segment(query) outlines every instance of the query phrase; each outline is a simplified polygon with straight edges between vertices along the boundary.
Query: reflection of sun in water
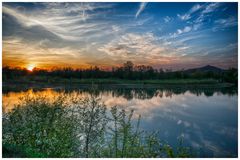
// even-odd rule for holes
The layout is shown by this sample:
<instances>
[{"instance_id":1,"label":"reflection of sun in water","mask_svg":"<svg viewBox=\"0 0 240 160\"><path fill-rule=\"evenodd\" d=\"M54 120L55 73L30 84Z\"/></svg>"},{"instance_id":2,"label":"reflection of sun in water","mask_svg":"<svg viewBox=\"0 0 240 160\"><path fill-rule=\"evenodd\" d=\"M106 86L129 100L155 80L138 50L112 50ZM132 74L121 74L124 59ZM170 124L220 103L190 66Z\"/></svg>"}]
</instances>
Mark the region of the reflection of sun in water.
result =
<instances>
[{"instance_id":1,"label":"reflection of sun in water","mask_svg":"<svg viewBox=\"0 0 240 160\"><path fill-rule=\"evenodd\" d=\"M27 66L27 70L32 71L35 67L35 65L34 64L30 64Z\"/></svg>"}]
</instances>

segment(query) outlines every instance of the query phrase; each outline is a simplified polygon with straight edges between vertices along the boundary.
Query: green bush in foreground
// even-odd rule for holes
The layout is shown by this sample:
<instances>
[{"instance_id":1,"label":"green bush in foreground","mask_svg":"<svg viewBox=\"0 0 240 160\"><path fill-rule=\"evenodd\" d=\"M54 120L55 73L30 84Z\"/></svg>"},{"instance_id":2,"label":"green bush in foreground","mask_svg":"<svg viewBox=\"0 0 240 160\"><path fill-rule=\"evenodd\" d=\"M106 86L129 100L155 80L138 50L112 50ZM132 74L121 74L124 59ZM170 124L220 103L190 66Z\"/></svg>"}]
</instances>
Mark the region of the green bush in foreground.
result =
<instances>
[{"instance_id":1,"label":"green bush in foreground","mask_svg":"<svg viewBox=\"0 0 240 160\"><path fill-rule=\"evenodd\" d=\"M140 115L136 125L133 125L133 121L134 111L126 111L115 106L108 110L104 104L94 97L88 97L80 100L77 96L70 99L66 99L61 96L52 99L48 99L45 97L35 97L27 96L22 99L20 105L17 105L13 111L3 115L3 157L188 157L190 156L188 148L182 146L182 139L176 152L167 144L159 140L157 132L151 133L146 133L140 129Z\"/></svg>"}]
</instances>

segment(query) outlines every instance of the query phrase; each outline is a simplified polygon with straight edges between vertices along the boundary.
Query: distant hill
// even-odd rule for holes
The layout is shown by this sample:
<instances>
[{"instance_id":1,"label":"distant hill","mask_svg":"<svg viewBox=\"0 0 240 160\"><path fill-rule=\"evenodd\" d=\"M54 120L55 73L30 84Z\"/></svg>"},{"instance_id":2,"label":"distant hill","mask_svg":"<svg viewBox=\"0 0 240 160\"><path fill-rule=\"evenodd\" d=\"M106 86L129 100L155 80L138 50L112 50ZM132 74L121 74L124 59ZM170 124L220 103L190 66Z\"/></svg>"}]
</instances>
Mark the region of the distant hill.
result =
<instances>
[{"instance_id":1,"label":"distant hill","mask_svg":"<svg viewBox=\"0 0 240 160\"><path fill-rule=\"evenodd\" d=\"M224 70L220 68L214 66L208 65L203 67L190 69L183 71L187 73L200 72L207 72L211 71L212 72L223 72Z\"/></svg>"}]
</instances>

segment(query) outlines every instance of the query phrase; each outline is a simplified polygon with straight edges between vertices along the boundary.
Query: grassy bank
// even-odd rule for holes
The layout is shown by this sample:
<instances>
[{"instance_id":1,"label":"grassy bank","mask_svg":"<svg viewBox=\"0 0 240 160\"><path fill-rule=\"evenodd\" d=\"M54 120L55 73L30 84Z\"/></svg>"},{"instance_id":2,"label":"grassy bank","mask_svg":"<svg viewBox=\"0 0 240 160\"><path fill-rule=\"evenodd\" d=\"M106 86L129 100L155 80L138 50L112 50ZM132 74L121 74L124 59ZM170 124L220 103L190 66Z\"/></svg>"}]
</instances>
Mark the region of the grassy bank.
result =
<instances>
[{"instance_id":1,"label":"grassy bank","mask_svg":"<svg viewBox=\"0 0 240 160\"><path fill-rule=\"evenodd\" d=\"M74 83L87 84L213 84L218 83L218 81L213 79L204 79L200 80L194 79L179 79L161 80L131 80L113 79L71 79L73 80L61 81L64 82Z\"/></svg>"},{"instance_id":2,"label":"grassy bank","mask_svg":"<svg viewBox=\"0 0 240 160\"><path fill-rule=\"evenodd\" d=\"M142 130L140 126L141 116L135 115L133 110L128 111L119 108L115 106L108 110L104 104L94 97L88 97L80 100L77 96L67 100L61 96L55 97L50 100L46 97L37 97L25 96L19 105L15 106L15 109L11 112L3 114L3 136L2 140L3 146L3 157L58 157L60 158L67 157L140 157L144 158L159 157L187 157L191 156L188 148L183 145L182 138L178 139L179 145L175 150L165 142L159 139L158 132L146 132Z\"/></svg>"},{"instance_id":3,"label":"grassy bank","mask_svg":"<svg viewBox=\"0 0 240 160\"><path fill-rule=\"evenodd\" d=\"M116 79L86 79L68 78L50 77L52 78L41 76L34 76L30 77L22 77L17 79L7 80L3 80L4 83L33 83L52 84L99 84L216 84L221 83L219 80L215 79L161 79L151 80L153 79L145 80L136 80Z\"/></svg>"},{"instance_id":4,"label":"grassy bank","mask_svg":"<svg viewBox=\"0 0 240 160\"><path fill-rule=\"evenodd\" d=\"M94 88L98 90L114 90L122 88L123 89L164 89L177 90L177 92L181 91L192 90L205 90L209 91L209 89L221 90L225 90L228 88L237 88L236 84L219 82L217 80L211 79L204 79L200 80L194 79L183 79L161 80L132 80L110 79L61 79L63 78L56 79L52 79L48 81L45 79L40 80L35 78L30 80L28 79L18 79L5 82L2 83L2 88L4 93L11 91L25 91L31 88L32 89L40 90L44 88L63 89L69 90L74 89L89 89Z\"/></svg>"}]
</instances>

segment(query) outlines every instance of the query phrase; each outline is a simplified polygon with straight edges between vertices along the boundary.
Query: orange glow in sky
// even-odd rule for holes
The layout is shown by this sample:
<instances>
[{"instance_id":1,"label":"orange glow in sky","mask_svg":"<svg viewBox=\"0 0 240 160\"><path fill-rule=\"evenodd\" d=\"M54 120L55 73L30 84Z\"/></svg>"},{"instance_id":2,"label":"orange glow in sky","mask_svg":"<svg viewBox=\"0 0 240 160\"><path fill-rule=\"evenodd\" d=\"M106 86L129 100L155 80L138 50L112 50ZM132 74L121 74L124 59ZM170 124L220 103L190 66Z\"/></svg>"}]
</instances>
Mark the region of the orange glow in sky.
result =
<instances>
[{"instance_id":1,"label":"orange glow in sky","mask_svg":"<svg viewBox=\"0 0 240 160\"><path fill-rule=\"evenodd\" d=\"M30 71L31 71L35 68L35 64L30 64L27 66L27 70Z\"/></svg>"}]
</instances>

